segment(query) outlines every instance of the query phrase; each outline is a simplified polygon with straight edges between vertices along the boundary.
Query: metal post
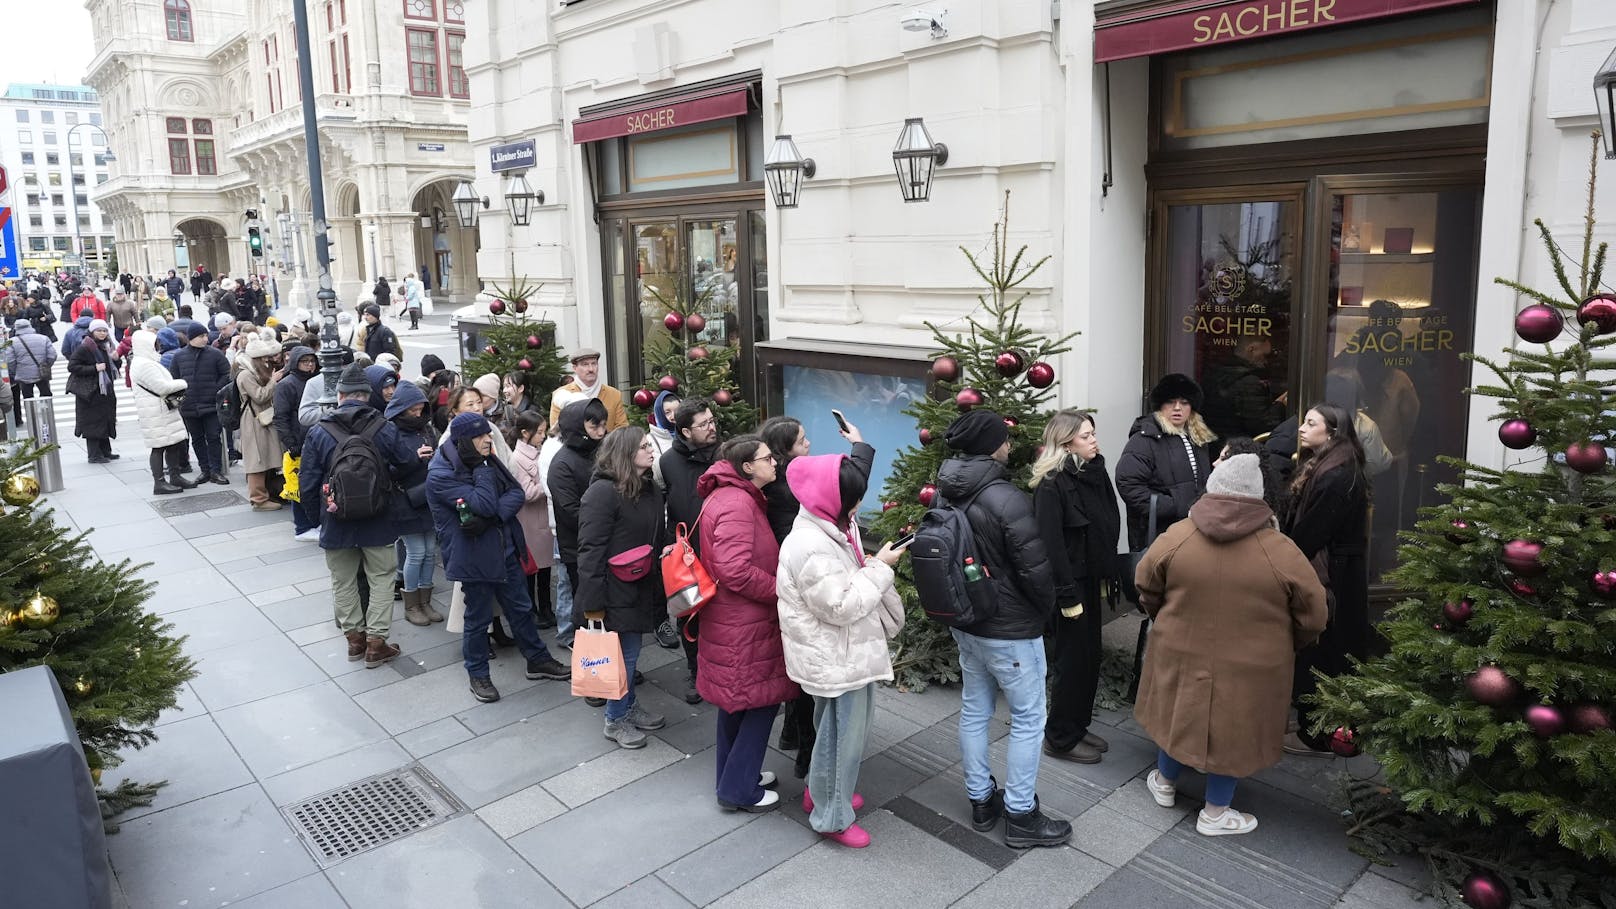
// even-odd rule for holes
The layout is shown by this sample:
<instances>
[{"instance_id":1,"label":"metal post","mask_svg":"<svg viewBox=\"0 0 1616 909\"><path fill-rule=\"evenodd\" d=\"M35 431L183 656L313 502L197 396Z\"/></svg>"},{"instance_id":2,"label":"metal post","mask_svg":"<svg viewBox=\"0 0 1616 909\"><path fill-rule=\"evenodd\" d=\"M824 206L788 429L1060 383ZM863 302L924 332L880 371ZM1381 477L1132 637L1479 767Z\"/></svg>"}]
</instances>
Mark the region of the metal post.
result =
<instances>
[{"instance_id":1,"label":"metal post","mask_svg":"<svg viewBox=\"0 0 1616 909\"><path fill-rule=\"evenodd\" d=\"M320 358L324 380L324 390L319 400L322 405L335 405L337 400L336 387L342 368L340 342L337 327L338 305L331 274L321 158L315 101L316 96L312 68L312 55L307 2L293 2L298 60L298 75L302 104L306 151L309 173L311 208L310 214L314 238L319 289L316 295L321 308Z\"/></svg>"},{"instance_id":2,"label":"metal post","mask_svg":"<svg viewBox=\"0 0 1616 909\"><path fill-rule=\"evenodd\" d=\"M50 447L36 462L33 469L43 492L56 492L63 488L61 461L54 415L54 397L38 396L23 400L25 430L41 448Z\"/></svg>"}]
</instances>

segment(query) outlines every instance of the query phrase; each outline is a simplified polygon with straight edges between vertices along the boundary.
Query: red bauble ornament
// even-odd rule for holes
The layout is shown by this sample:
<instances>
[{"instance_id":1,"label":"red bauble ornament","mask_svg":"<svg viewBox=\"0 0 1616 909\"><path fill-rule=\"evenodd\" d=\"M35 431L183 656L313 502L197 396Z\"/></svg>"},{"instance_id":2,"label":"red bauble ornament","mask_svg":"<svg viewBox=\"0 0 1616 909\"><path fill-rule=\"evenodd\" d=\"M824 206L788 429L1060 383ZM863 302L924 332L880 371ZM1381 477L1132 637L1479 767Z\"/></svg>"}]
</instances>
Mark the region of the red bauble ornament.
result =
<instances>
[{"instance_id":1,"label":"red bauble ornament","mask_svg":"<svg viewBox=\"0 0 1616 909\"><path fill-rule=\"evenodd\" d=\"M1012 378L1019 374L1024 367L1024 360L1020 353L1011 350L999 353L995 359L995 369L1002 377Z\"/></svg>"},{"instance_id":2,"label":"red bauble ornament","mask_svg":"<svg viewBox=\"0 0 1616 909\"><path fill-rule=\"evenodd\" d=\"M1462 545L1470 541L1473 537L1469 523L1463 519L1456 519L1450 522L1451 531L1445 534L1446 540L1457 545Z\"/></svg>"},{"instance_id":3,"label":"red bauble ornament","mask_svg":"<svg viewBox=\"0 0 1616 909\"><path fill-rule=\"evenodd\" d=\"M719 389L712 394L712 399L715 404L721 407L727 406L733 403L734 398L732 392L726 389Z\"/></svg>"},{"instance_id":4,"label":"red bauble ornament","mask_svg":"<svg viewBox=\"0 0 1616 909\"><path fill-rule=\"evenodd\" d=\"M1535 428L1525 419L1516 418L1503 422L1498 431L1498 436L1502 444L1511 449L1518 450L1527 448L1535 443L1537 436Z\"/></svg>"},{"instance_id":5,"label":"red bauble ornament","mask_svg":"<svg viewBox=\"0 0 1616 909\"><path fill-rule=\"evenodd\" d=\"M1608 455L1604 444L1589 441L1569 445L1565 453L1566 464L1580 473L1590 474L1600 472L1608 464Z\"/></svg>"},{"instance_id":6,"label":"red bauble ornament","mask_svg":"<svg viewBox=\"0 0 1616 909\"><path fill-rule=\"evenodd\" d=\"M1590 579L1590 587L1593 593L1600 598L1605 600L1616 599L1616 570L1606 571L1600 571L1596 570Z\"/></svg>"},{"instance_id":7,"label":"red bauble ornament","mask_svg":"<svg viewBox=\"0 0 1616 909\"><path fill-rule=\"evenodd\" d=\"M1524 714L1525 721L1534 734L1540 738L1550 738L1561 733L1566 727L1566 718L1559 708L1548 705L1535 704L1527 707Z\"/></svg>"},{"instance_id":8,"label":"red bauble ornament","mask_svg":"<svg viewBox=\"0 0 1616 909\"><path fill-rule=\"evenodd\" d=\"M1006 427L1013 430L1019 426L1019 422L1014 416L1007 416L1002 419Z\"/></svg>"},{"instance_id":9,"label":"red bauble ornament","mask_svg":"<svg viewBox=\"0 0 1616 909\"><path fill-rule=\"evenodd\" d=\"M1473 615L1473 602L1469 599L1463 599L1457 602L1450 601L1445 603L1442 611L1445 619L1452 625L1456 627L1462 627Z\"/></svg>"},{"instance_id":10,"label":"red bauble ornament","mask_svg":"<svg viewBox=\"0 0 1616 909\"><path fill-rule=\"evenodd\" d=\"M932 376L939 381L946 382L953 382L959 378L960 372L958 361L953 356L942 356L937 358L932 362L931 369Z\"/></svg>"},{"instance_id":11,"label":"red bauble ornament","mask_svg":"<svg viewBox=\"0 0 1616 909\"><path fill-rule=\"evenodd\" d=\"M541 337L537 335L529 335L526 340L526 346L530 349L539 349L543 346L543 341Z\"/></svg>"},{"instance_id":12,"label":"red bauble ornament","mask_svg":"<svg viewBox=\"0 0 1616 909\"><path fill-rule=\"evenodd\" d=\"M511 307L516 313L521 314L526 312L530 306L526 299L518 299L511 302Z\"/></svg>"},{"instance_id":13,"label":"red bauble ornament","mask_svg":"<svg viewBox=\"0 0 1616 909\"><path fill-rule=\"evenodd\" d=\"M901 535L909 535L915 533L916 529L916 524L910 523L901 528Z\"/></svg>"},{"instance_id":14,"label":"red bauble ornament","mask_svg":"<svg viewBox=\"0 0 1616 909\"><path fill-rule=\"evenodd\" d=\"M491 344L486 346L483 350L484 353L491 356L499 356L499 349L494 345Z\"/></svg>"},{"instance_id":15,"label":"red bauble ornament","mask_svg":"<svg viewBox=\"0 0 1616 909\"><path fill-rule=\"evenodd\" d=\"M518 368L524 371L530 371L534 369L534 363L529 359L524 357L518 361Z\"/></svg>"},{"instance_id":16,"label":"red bauble ornament","mask_svg":"<svg viewBox=\"0 0 1616 909\"><path fill-rule=\"evenodd\" d=\"M506 302L500 299L494 299L489 301L488 308L490 313L494 315L502 315L506 310L507 306Z\"/></svg>"},{"instance_id":17,"label":"red bauble ornament","mask_svg":"<svg viewBox=\"0 0 1616 909\"><path fill-rule=\"evenodd\" d=\"M955 400L958 408L962 411L968 411L984 402L982 394L974 388L964 388L956 394Z\"/></svg>"},{"instance_id":18,"label":"red bauble ornament","mask_svg":"<svg viewBox=\"0 0 1616 909\"><path fill-rule=\"evenodd\" d=\"M1542 543L1520 539L1514 539L1505 544L1502 553L1502 560L1506 566L1519 575L1526 577L1535 577L1542 574L1546 569L1540 560L1544 547Z\"/></svg>"},{"instance_id":19,"label":"red bauble ornament","mask_svg":"<svg viewBox=\"0 0 1616 909\"><path fill-rule=\"evenodd\" d=\"M673 332L679 332L685 325L685 320L683 316L676 312L669 312L664 319L664 324L668 331Z\"/></svg>"},{"instance_id":20,"label":"red bauble ornament","mask_svg":"<svg viewBox=\"0 0 1616 909\"><path fill-rule=\"evenodd\" d=\"M640 388L633 393L632 400L635 406L641 408L648 408L654 403L656 395L648 389L644 388Z\"/></svg>"},{"instance_id":21,"label":"red bauble ornament","mask_svg":"<svg viewBox=\"0 0 1616 909\"><path fill-rule=\"evenodd\" d=\"M705 329L706 319L699 313L691 313L689 316L685 317L684 324L685 329L693 333L698 333Z\"/></svg>"},{"instance_id":22,"label":"red bauble ornament","mask_svg":"<svg viewBox=\"0 0 1616 909\"><path fill-rule=\"evenodd\" d=\"M707 358L709 353L706 348L699 346L693 346L687 352L688 358L692 360L701 360Z\"/></svg>"},{"instance_id":23,"label":"red bauble ornament","mask_svg":"<svg viewBox=\"0 0 1616 909\"><path fill-rule=\"evenodd\" d=\"M882 510L884 512L889 511L895 508L899 507L899 503L895 501L888 501L883 503Z\"/></svg>"},{"instance_id":24,"label":"red bauble ornament","mask_svg":"<svg viewBox=\"0 0 1616 909\"><path fill-rule=\"evenodd\" d=\"M1564 325L1564 318L1556 308L1541 303L1530 305L1516 314L1515 325L1517 333L1523 340L1534 343L1547 343L1556 339L1562 332Z\"/></svg>"},{"instance_id":25,"label":"red bauble ornament","mask_svg":"<svg viewBox=\"0 0 1616 909\"><path fill-rule=\"evenodd\" d=\"M1583 734L1589 734L1610 729L1612 724L1609 712L1602 706L1591 703L1585 703L1574 706L1569 712L1569 720L1570 728L1575 732Z\"/></svg>"},{"instance_id":26,"label":"red bauble ornament","mask_svg":"<svg viewBox=\"0 0 1616 909\"><path fill-rule=\"evenodd\" d=\"M1330 750L1338 756L1349 758L1359 755L1361 749L1356 742L1355 732L1345 727L1337 727L1333 732L1330 738L1329 745Z\"/></svg>"},{"instance_id":27,"label":"red bauble ornament","mask_svg":"<svg viewBox=\"0 0 1616 909\"><path fill-rule=\"evenodd\" d=\"M1586 325L1593 323L1597 334L1609 334L1616 331L1616 294L1603 293L1592 296L1582 303L1577 312L1578 324Z\"/></svg>"},{"instance_id":28,"label":"red bauble ornament","mask_svg":"<svg viewBox=\"0 0 1616 909\"><path fill-rule=\"evenodd\" d=\"M1035 388L1046 388L1055 381L1055 369L1047 363L1040 361L1029 366L1026 376L1028 384Z\"/></svg>"},{"instance_id":29,"label":"red bauble ornament","mask_svg":"<svg viewBox=\"0 0 1616 909\"><path fill-rule=\"evenodd\" d=\"M1495 707L1503 707L1518 699L1521 693L1521 685L1496 666L1488 665L1480 668L1466 678L1465 682L1466 688L1473 699L1482 704Z\"/></svg>"},{"instance_id":30,"label":"red bauble ornament","mask_svg":"<svg viewBox=\"0 0 1616 909\"><path fill-rule=\"evenodd\" d=\"M671 375L665 375L659 379L658 386L661 390L672 392L677 391L679 384L678 379Z\"/></svg>"},{"instance_id":31,"label":"red bauble ornament","mask_svg":"<svg viewBox=\"0 0 1616 909\"><path fill-rule=\"evenodd\" d=\"M1510 590L1519 597L1531 597L1537 594L1536 588L1519 578L1512 578L1509 582Z\"/></svg>"},{"instance_id":32,"label":"red bauble ornament","mask_svg":"<svg viewBox=\"0 0 1616 909\"><path fill-rule=\"evenodd\" d=\"M918 493L917 499L923 506L930 507L936 495L937 491L935 485L928 483L922 486Z\"/></svg>"},{"instance_id":33,"label":"red bauble ornament","mask_svg":"<svg viewBox=\"0 0 1616 909\"><path fill-rule=\"evenodd\" d=\"M922 445L928 445L932 443L934 435L930 429L924 428L919 430L918 436L919 440Z\"/></svg>"},{"instance_id":34,"label":"red bauble ornament","mask_svg":"<svg viewBox=\"0 0 1616 909\"><path fill-rule=\"evenodd\" d=\"M1501 878L1489 871L1479 869L1467 876L1461 884L1461 893L1463 902L1473 909L1507 909L1512 900L1509 889Z\"/></svg>"}]
</instances>

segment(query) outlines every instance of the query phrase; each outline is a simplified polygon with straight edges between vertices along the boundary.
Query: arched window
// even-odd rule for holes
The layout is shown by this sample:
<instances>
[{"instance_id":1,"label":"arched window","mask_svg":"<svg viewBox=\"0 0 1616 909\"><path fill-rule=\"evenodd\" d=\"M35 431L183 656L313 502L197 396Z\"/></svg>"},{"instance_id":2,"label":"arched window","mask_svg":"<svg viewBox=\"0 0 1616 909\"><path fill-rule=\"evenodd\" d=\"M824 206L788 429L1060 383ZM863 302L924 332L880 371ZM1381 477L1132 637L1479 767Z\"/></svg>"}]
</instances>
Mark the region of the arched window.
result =
<instances>
[{"instance_id":1,"label":"arched window","mask_svg":"<svg viewBox=\"0 0 1616 909\"><path fill-rule=\"evenodd\" d=\"M165 0L164 4L165 20L168 40L193 42L193 31L190 5L188 0Z\"/></svg>"}]
</instances>

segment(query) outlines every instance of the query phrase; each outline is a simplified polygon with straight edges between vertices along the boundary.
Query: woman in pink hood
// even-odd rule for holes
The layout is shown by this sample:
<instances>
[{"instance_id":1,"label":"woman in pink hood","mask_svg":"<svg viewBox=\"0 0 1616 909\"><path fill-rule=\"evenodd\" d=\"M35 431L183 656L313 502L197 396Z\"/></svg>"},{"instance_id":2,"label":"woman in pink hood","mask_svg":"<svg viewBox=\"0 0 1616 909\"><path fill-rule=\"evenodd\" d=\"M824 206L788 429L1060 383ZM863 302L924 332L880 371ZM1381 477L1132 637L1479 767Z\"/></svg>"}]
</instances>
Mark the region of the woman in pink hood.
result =
<instances>
[{"instance_id":1,"label":"woman in pink hood","mask_svg":"<svg viewBox=\"0 0 1616 909\"><path fill-rule=\"evenodd\" d=\"M867 473L856 460L838 454L795 458L787 468L787 480L801 507L781 549L777 576L778 609L788 675L813 697L817 728L804 797L812 828L834 841L853 848L868 846L871 837L853 821L862 800L854 791L872 716L876 682L894 678L888 643L904 623L904 606L894 587L894 566L902 553L889 542L873 557L866 559L858 533L857 510L867 488Z\"/></svg>"}]
</instances>

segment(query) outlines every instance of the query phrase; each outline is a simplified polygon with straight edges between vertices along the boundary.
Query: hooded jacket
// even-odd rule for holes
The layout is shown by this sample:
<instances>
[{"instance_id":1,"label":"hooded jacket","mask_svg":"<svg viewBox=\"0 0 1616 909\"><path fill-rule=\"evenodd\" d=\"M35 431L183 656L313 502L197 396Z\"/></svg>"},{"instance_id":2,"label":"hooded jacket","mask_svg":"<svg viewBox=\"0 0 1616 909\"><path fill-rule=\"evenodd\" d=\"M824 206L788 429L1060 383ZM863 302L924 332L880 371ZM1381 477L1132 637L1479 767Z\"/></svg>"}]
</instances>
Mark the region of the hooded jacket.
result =
<instances>
[{"instance_id":1,"label":"hooded jacket","mask_svg":"<svg viewBox=\"0 0 1616 909\"><path fill-rule=\"evenodd\" d=\"M187 384L182 380L175 379L161 366L156 348L157 336L152 332L141 330L131 336L131 357L129 366L135 406L144 443L148 448L155 449L186 441L188 437L179 408L166 405L164 399L170 395L183 394Z\"/></svg>"},{"instance_id":2,"label":"hooded jacket","mask_svg":"<svg viewBox=\"0 0 1616 909\"><path fill-rule=\"evenodd\" d=\"M88 334L89 326L93 320L92 316L87 313L74 318L72 326L67 332L62 341L60 349L63 356L69 356L81 346L83 340Z\"/></svg>"},{"instance_id":3,"label":"hooded jacket","mask_svg":"<svg viewBox=\"0 0 1616 909\"><path fill-rule=\"evenodd\" d=\"M312 375L305 375L296 368L303 357L319 357L314 350L304 345L292 348L287 360L288 372L274 388L273 404L275 416L272 425L284 449L295 458L300 457L308 429L298 418L298 411L305 386L312 376L319 376L318 368Z\"/></svg>"},{"instance_id":4,"label":"hooded jacket","mask_svg":"<svg viewBox=\"0 0 1616 909\"><path fill-rule=\"evenodd\" d=\"M694 529L701 513L702 499L697 490L698 479L713 465L718 443L698 448L692 447L682 435L675 435L670 449L660 460L666 493L669 526L675 529L681 522ZM699 534L691 533L692 547L701 552L701 546Z\"/></svg>"},{"instance_id":5,"label":"hooded jacket","mask_svg":"<svg viewBox=\"0 0 1616 909\"><path fill-rule=\"evenodd\" d=\"M644 633L653 632L666 615L659 561L654 557L668 541L662 496L653 483L646 482L637 500L624 499L611 477L596 473L582 496L578 510L577 583L573 593L574 622L581 625L585 612L605 612L605 629L621 633ZM653 552L650 571L637 581L625 582L610 572L609 558L643 545L651 545Z\"/></svg>"},{"instance_id":6,"label":"hooded jacket","mask_svg":"<svg viewBox=\"0 0 1616 909\"><path fill-rule=\"evenodd\" d=\"M1176 759L1209 772L1242 778L1279 761L1291 694L1295 651L1316 639L1326 622L1325 594L1316 574L1303 553L1273 526L1273 514L1262 500L1208 493L1192 507L1189 518L1167 528L1143 556L1134 575L1142 607L1153 617L1134 715L1153 740Z\"/></svg>"},{"instance_id":7,"label":"hooded jacket","mask_svg":"<svg viewBox=\"0 0 1616 909\"><path fill-rule=\"evenodd\" d=\"M578 564L579 510L593 474L595 454L600 440L590 439L584 427L588 421L606 422L606 408L597 399L572 403L562 410L556 426L563 446L550 463L547 481L555 518L556 538L562 562L569 564Z\"/></svg>"},{"instance_id":8,"label":"hooded jacket","mask_svg":"<svg viewBox=\"0 0 1616 909\"><path fill-rule=\"evenodd\" d=\"M374 364L364 368L364 374L372 389L369 405L377 411L385 411L388 403L384 397L384 390L387 385L391 384L395 386L395 395L398 376L394 371L384 365Z\"/></svg>"},{"instance_id":9,"label":"hooded jacket","mask_svg":"<svg viewBox=\"0 0 1616 909\"><path fill-rule=\"evenodd\" d=\"M181 407L182 416L194 417L217 413L216 397L220 388L230 380L230 365L224 353L209 345L194 347L187 344L175 353L169 368L172 375L187 382L186 395Z\"/></svg>"},{"instance_id":10,"label":"hooded jacket","mask_svg":"<svg viewBox=\"0 0 1616 909\"><path fill-rule=\"evenodd\" d=\"M4 362L13 380L19 382L35 383L41 381L41 370L49 370L58 357L58 352L46 337L37 332L31 323L20 318L14 325L12 338L5 349Z\"/></svg>"},{"instance_id":11,"label":"hooded jacket","mask_svg":"<svg viewBox=\"0 0 1616 909\"><path fill-rule=\"evenodd\" d=\"M398 494L394 499L392 512L400 535L434 532L434 522L427 499L426 484L429 466L428 459L418 457L413 464L396 475ZM420 429L410 429L399 420L411 406L427 403L424 393L412 383L400 383L384 413L385 418L396 427L401 445L418 452L421 446L430 446L428 416L423 412Z\"/></svg>"},{"instance_id":12,"label":"hooded jacket","mask_svg":"<svg viewBox=\"0 0 1616 909\"><path fill-rule=\"evenodd\" d=\"M799 511L799 502L788 481L789 463L781 462L778 479L764 487L769 522L777 540L782 542L793 528ZM871 474L875 452L872 446L861 442L854 444L849 458L867 479Z\"/></svg>"},{"instance_id":13,"label":"hooded jacket","mask_svg":"<svg viewBox=\"0 0 1616 909\"><path fill-rule=\"evenodd\" d=\"M1118 461L1115 478L1118 491L1127 507L1130 550L1141 551L1151 543L1148 537L1150 497L1157 494L1156 525L1158 533L1187 516L1191 507L1204 491L1213 461L1207 444L1195 444L1187 434L1167 433L1154 411L1138 418L1130 430L1130 437Z\"/></svg>"},{"instance_id":14,"label":"hooded jacket","mask_svg":"<svg viewBox=\"0 0 1616 909\"><path fill-rule=\"evenodd\" d=\"M438 447L429 465L426 492L448 580L479 583L499 583L522 574L519 552L527 545L516 517L524 499L520 485L496 457L471 466L464 464L454 443L446 442ZM493 525L474 536L461 527L456 505L462 499L474 514L493 519Z\"/></svg>"},{"instance_id":15,"label":"hooded jacket","mask_svg":"<svg viewBox=\"0 0 1616 909\"><path fill-rule=\"evenodd\" d=\"M812 696L834 697L877 681L894 679L888 641L902 629L905 616L903 603L895 588L893 569L875 558L864 558L856 540L835 525L841 502L839 476L844 454L798 457L787 467L787 479L801 507L780 549L780 559L776 575L777 605L788 676Z\"/></svg>"},{"instance_id":16,"label":"hooded jacket","mask_svg":"<svg viewBox=\"0 0 1616 909\"><path fill-rule=\"evenodd\" d=\"M782 703L798 696L798 687L786 673L776 591L779 548L767 521L766 502L760 489L726 461L717 461L697 480L696 491L707 507L696 535L702 542L703 562L717 585L717 593L700 611L696 685L703 698L729 713Z\"/></svg>"},{"instance_id":17,"label":"hooded jacket","mask_svg":"<svg viewBox=\"0 0 1616 909\"><path fill-rule=\"evenodd\" d=\"M988 455L952 456L939 469L937 489L951 504L959 505L974 495L966 510L977 552L996 585L998 608L993 616L961 630L979 637L998 639L1029 639L1041 637L1055 607L1054 577L1029 497L1010 483L1005 466Z\"/></svg>"},{"instance_id":18,"label":"hooded jacket","mask_svg":"<svg viewBox=\"0 0 1616 909\"><path fill-rule=\"evenodd\" d=\"M327 512L321 491L337 447L336 440L326 427L329 422L345 432L357 432L367 426L372 419L384 422L374 437L377 450L387 465L396 487L400 477L418 465L419 455L401 439L395 426L387 422L382 414L360 402L350 400L341 404L331 415L310 429L305 441L299 472L300 503L310 523L320 525L320 546L324 549L360 548L392 545L400 535L391 509L364 520L338 520Z\"/></svg>"},{"instance_id":19,"label":"hooded jacket","mask_svg":"<svg viewBox=\"0 0 1616 909\"><path fill-rule=\"evenodd\" d=\"M667 419L664 412L664 406L667 399L675 395L675 392L663 391L656 396L650 412L651 421L648 430L648 439L654 447L653 468L653 476L659 489L666 490L666 485L662 472L662 458L670 450L677 431L672 422Z\"/></svg>"}]
</instances>

